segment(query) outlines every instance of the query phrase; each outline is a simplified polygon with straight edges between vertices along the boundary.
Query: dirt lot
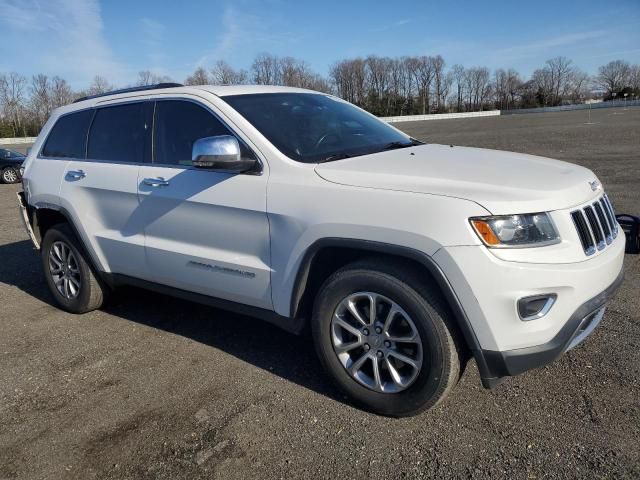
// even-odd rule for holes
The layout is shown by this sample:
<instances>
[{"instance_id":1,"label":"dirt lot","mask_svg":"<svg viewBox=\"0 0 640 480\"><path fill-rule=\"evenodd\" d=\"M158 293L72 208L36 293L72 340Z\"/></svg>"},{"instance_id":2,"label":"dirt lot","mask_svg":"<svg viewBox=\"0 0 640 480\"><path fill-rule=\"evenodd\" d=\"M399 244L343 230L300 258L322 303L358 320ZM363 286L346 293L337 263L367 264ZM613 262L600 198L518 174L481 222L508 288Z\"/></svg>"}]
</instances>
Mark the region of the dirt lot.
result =
<instances>
[{"instance_id":1,"label":"dirt lot","mask_svg":"<svg viewBox=\"0 0 640 480\"><path fill-rule=\"evenodd\" d=\"M511 379L494 391L482 390L473 362L450 398L435 410L411 419L395 420L378 417L352 407L322 374L307 339L295 337L256 320L137 290L122 291L105 309L82 316L69 315L53 307L42 277L39 259L28 242L15 209L15 186L0 186L0 478L92 478L339 478L458 477L475 478L639 478L640 466L640 257L626 256L626 279L602 325L585 343L552 365ZM594 110L593 125L586 125L586 112L577 112L408 123L398 126L422 140L513 150L570 160L591 167L604 183L618 210L640 215L640 109L616 110Z\"/></svg>"}]
</instances>

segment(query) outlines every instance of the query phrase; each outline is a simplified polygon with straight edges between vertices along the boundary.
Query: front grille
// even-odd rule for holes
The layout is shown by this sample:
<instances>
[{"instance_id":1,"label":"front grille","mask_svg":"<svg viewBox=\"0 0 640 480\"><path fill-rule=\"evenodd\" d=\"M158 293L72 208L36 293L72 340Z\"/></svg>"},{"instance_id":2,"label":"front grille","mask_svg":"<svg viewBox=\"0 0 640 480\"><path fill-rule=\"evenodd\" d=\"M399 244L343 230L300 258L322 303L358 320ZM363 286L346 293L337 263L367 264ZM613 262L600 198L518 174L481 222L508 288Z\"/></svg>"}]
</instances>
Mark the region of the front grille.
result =
<instances>
[{"instance_id":1,"label":"front grille","mask_svg":"<svg viewBox=\"0 0 640 480\"><path fill-rule=\"evenodd\" d=\"M612 205L607 196L608 195L604 195L592 204L571 212L571 216L579 237L581 244L586 255L592 255L598 250L602 250L616 238L618 233L618 227Z\"/></svg>"}]
</instances>

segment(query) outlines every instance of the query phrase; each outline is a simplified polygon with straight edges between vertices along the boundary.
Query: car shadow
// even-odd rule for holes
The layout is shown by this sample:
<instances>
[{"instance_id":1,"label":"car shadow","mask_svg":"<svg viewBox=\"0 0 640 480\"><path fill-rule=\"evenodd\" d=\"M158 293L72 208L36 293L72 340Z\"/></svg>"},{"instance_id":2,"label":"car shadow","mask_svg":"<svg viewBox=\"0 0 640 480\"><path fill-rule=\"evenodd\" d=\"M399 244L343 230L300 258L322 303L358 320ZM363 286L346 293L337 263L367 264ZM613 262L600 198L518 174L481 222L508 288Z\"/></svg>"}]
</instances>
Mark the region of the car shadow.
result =
<instances>
[{"instance_id":1,"label":"car shadow","mask_svg":"<svg viewBox=\"0 0 640 480\"><path fill-rule=\"evenodd\" d=\"M149 291L131 287L118 289L101 310L106 313L130 321L187 338L224 352L253 365L339 402L349 403L345 396L332 385L316 358L311 339L306 336L297 336L286 332L264 321ZM33 249L31 242L25 240L0 246L0 258L7 259L0 271L0 282L15 287L44 302L53 305L53 299L45 283L39 256Z\"/></svg>"}]
</instances>

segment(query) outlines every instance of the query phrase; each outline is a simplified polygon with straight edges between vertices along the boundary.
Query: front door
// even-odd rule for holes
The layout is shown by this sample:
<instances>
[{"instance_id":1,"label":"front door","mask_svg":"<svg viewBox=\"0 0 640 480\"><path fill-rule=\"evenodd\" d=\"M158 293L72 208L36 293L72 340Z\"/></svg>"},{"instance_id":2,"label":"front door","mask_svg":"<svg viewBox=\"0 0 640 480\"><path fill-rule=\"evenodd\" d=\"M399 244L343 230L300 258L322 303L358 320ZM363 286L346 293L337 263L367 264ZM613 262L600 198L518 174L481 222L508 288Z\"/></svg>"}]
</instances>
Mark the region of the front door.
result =
<instances>
[{"instance_id":1,"label":"front door","mask_svg":"<svg viewBox=\"0 0 640 480\"><path fill-rule=\"evenodd\" d=\"M222 173L193 168L191 164L192 145L198 138L233 134L210 110L200 104L186 100L158 100L155 105L153 154L153 163L140 168L138 186L140 202L137 215L144 227L147 280L181 289L263 308L271 308L269 254L269 229L266 211L266 171L262 175ZM243 147L244 155L254 155L248 148Z\"/></svg>"}]
</instances>

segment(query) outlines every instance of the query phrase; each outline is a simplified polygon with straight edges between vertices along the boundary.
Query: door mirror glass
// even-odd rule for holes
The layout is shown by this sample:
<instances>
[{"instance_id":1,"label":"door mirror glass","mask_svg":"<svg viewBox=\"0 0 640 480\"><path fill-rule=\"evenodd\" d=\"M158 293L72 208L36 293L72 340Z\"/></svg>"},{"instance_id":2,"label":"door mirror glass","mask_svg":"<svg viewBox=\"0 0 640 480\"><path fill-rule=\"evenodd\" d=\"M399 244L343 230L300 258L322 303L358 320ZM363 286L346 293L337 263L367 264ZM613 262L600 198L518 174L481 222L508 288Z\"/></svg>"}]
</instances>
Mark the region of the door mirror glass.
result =
<instances>
[{"instance_id":1,"label":"door mirror glass","mask_svg":"<svg viewBox=\"0 0 640 480\"><path fill-rule=\"evenodd\" d=\"M195 141L192 150L192 163L194 167L199 168L232 173L240 173L248 171L255 167L256 161L253 159L242 158L240 146L238 141L234 136L226 135L215 136L202 138Z\"/></svg>"}]
</instances>

